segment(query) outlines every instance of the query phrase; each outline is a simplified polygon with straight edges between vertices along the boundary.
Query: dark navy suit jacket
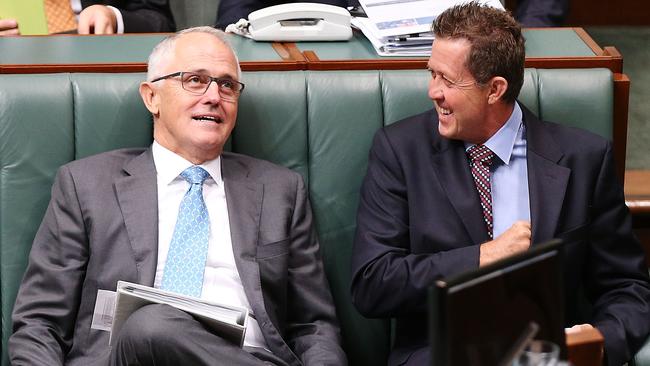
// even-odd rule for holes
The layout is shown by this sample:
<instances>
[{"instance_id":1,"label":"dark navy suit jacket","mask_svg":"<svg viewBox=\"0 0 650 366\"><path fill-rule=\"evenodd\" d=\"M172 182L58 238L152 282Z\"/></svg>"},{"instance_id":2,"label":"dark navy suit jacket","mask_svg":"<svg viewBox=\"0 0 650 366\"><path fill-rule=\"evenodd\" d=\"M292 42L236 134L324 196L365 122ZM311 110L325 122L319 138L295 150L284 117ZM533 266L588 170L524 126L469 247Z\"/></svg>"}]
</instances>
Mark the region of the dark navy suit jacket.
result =
<instances>
[{"instance_id":1,"label":"dark navy suit jacket","mask_svg":"<svg viewBox=\"0 0 650 366\"><path fill-rule=\"evenodd\" d=\"M353 278L351 287L354 304L367 317L393 317L397 319L396 338L389 364L403 364L415 353L417 358L427 346L426 323L426 290L435 280L479 267L479 245L489 240L483 223L480 203L471 175L462 141L445 139L438 134L436 112L432 110L385 127L377 132L370 154L367 173L362 187L352 264ZM538 120L531 112L523 108L526 131L528 176L533 244L557 237L580 238L565 246L566 326L589 322L604 334L606 354L610 365L620 365L632 357L650 332L650 286L642 248L632 233L631 220L620 184L616 179L610 142L589 132ZM593 308L591 315L578 305L585 297Z\"/></svg>"},{"instance_id":2,"label":"dark navy suit jacket","mask_svg":"<svg viewBox=\"0 0 650 366\"><path fill-rule=\"evenodd\" d=\"M160 32L171 32L175 31L175 26L169 6L168 0L110 0L92 1L82 0L82 9L97 4L116 7L122 14L124 22L125 33Z\"/></svg>"}]
</instances>

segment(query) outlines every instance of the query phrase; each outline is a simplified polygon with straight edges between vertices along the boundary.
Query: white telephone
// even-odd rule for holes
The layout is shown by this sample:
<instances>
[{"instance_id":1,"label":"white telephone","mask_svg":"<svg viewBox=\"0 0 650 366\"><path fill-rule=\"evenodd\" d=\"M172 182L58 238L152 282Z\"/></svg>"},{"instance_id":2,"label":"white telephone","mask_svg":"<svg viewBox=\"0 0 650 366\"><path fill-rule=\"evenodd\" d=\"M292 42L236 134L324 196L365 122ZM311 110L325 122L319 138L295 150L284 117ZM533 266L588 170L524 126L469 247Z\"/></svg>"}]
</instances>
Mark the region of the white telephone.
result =
<instances>
[{"instance_id":1,"label":"white telephone","mask_svg":"<svg viewBox=\"0 0 650 366\"><path fill-rule=\"evenodd\" d=\"M287 3L258 10L250 13L248 18L250 35L254 40L265 41L324 41L347 40L352 37L350 22L350 13L344 8L331 5L315 3Z\"/></svg>"}]
</instances>

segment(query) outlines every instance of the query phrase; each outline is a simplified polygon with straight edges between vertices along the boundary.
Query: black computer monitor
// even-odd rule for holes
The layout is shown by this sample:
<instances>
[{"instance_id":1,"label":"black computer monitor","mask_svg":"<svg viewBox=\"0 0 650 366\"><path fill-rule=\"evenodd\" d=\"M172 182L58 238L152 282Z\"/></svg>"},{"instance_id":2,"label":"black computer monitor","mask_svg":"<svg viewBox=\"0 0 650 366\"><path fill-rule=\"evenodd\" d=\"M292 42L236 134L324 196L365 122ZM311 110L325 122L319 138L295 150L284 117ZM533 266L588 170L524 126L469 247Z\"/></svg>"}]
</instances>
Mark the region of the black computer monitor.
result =
<instances>
[{"instance_id":1,"label":"black computer monitor","mask_svg":"<svg viewBox=\"0 0 650 366\"><path fill-rule=\"evenodd\" d=\"M438 281L431 288L429 294L429 330L431 346L432 366L493 366L509 364L531 338L552 341L560 346L562 358L566 358L563 287L560 262L560 239L534 245L527 251L476 270L464 273L456 277Z\"/></svg>"}]
</instances>

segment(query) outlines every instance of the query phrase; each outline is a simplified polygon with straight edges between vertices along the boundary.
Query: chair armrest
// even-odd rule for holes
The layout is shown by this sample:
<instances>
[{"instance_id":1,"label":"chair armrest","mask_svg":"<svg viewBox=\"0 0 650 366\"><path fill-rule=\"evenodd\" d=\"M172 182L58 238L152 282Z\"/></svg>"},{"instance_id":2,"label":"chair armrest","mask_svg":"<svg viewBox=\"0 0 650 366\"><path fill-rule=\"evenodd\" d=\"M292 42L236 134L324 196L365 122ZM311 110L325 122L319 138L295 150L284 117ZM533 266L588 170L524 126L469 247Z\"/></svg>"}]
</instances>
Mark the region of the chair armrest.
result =
<instances>
[{"instance_id":1,"label":"chair armrest","mask_svg":"<svg viewBox=\"0 0 650 366\"><path fill-rule=\"evenodd\" d=\"M595 328L583 330L577 332L567 333L566 338L568 357L572 365L579 366L585 366L602 365L603 350L604 344L604 339L601 333Z\"/></svg>"}]
</instances>

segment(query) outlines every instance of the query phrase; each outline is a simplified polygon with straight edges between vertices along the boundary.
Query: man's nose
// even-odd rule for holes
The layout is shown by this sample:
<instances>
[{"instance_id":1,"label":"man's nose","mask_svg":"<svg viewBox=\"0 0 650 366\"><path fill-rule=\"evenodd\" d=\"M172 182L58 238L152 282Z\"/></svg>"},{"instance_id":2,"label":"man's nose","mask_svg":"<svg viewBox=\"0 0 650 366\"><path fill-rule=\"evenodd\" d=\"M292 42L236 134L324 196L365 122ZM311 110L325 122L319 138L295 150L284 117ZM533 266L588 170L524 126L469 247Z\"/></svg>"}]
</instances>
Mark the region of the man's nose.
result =
<instances>
[{"instance_id":1,"label":"man's nose","mask_svg":"<svg viewBox=\"0 0 650 366\"><path fill-rule=\"evenodd\" d=\"M432 78L430 82L429 83L428 90L428 94L430 99L440 99L443 97L443 93L442 89L441 84L434 79Z\"/></svg>"},{"instance_id":2,"label":"man's nose","mask_svg":"<svg viewBox=\"0 0 650 366\"><path fill-rule=\"evenodd\" d=\"M219 85L214 81L213 82L212 80L203 96L212 102L216 102L220 101L221 98L219 89Z\"/></svg>"}]
</instances>

